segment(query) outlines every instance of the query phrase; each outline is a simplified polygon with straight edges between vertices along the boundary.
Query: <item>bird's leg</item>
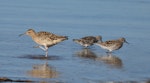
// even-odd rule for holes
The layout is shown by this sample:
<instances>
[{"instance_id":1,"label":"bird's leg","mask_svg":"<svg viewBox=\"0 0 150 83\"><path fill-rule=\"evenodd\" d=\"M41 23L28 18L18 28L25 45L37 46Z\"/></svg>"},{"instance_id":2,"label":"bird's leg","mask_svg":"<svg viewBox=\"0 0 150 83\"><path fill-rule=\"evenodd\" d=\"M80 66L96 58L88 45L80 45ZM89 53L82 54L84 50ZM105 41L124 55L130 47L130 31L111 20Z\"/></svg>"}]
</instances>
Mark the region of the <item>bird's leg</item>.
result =
<instances>
[{"instance_id":1,"label":"bird's leg","mask_svg":"<svg viewBox=\"0 0 150 83\"><path fill-rule=\"evenodd\" d=\"M40 46L38 47L45 51L48 50L42 46Z\"/></svg>"},{"instance_id":2,"label":"bird's leg","mask_svg":"<svg viewBox=\"0 0 150 83\"><path fill-rule=\"evenodd\" d=\"M42 47L44 46L39 45L37 46L32 46L35 48L40 48L45 51L46 51L46 48Z\"/></svg>"},{"instance_id":3,"label":"bird's leg","mask_svg":"<svg viewBox=\"0 0 150 83\"><path fill-rule=\"evenodd\" d=\"M108 51L105 53L110 54L113 52L108 50Z\"/></svg>"},{"instance_id":4,"label":"bird's leg","mask_svg":"<svg viewBox=\"0 0 150 83\"><path fill-rule=\"evenodd\" d=\"M45 53L46 53L45 57L48 57L48 48L49 47L45 46Z\"/></svg>"},{"instance_id":5,"label":"bird's leg","mask_svg":"<svg viewBox=\"0 0 150 83\"><path fill-rule=\"evenodd\" d=\"M83 49L87 49L88 47L87 46L83 46Z\"/></svg>"},{"instance_id":6,"label":"bird's leg","mask_svg":"<svg viewBox=\"0 0 150 83\"><path fill-rule=\"evenodd\" d=\"M108 51L105 53L109 54L111 52Z\"/></svg>"},{"instance_id":7,"label":"bird's leg","mask_svg":"<svg viewBox=\"0 0 150 83\"><path fill-rule=\"evenodd\" d=\"M107 52L107 56L110 57L112 56L112 52Z\"/></svg>"},{"instance_id":8,"label":"bird's leg","mask_svg":"<svg viewBox=\"0 0 150 83\"><path fill-rule=\"evenodd\" d=\"M48 57L48 51L47 49L45 57Z\"/></svg>"},{"instance_id":9,"label":"bird's leg","mask_svg":"<svg viewBox=\"0 0 150 83\"><path fill-rule=\"evenodd\" d=\"M44 46L39 45L38 46L34 46L34 48L40 48L45 51L46 54L45 57L48 57L48 47L46 46L42 47Z\"/></svg>"}]
</instances>

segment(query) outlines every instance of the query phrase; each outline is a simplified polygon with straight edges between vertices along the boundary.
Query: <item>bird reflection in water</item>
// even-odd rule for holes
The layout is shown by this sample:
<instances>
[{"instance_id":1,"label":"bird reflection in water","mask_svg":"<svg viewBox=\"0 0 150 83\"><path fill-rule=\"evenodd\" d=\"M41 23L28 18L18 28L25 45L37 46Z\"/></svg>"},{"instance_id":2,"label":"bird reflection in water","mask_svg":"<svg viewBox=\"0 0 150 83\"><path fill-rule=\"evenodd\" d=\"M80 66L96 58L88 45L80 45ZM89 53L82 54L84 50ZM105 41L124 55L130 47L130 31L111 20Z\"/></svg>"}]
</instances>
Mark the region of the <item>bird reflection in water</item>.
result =
<instances>
[{"instance_id":1,"label":"bird reflection in water","mask_svg":"<svg viewBox=\"0 0 150 83\"><path fill-rule=\"evenodd\" d=\"M118 68L122 68L123 64L122 60L118 57L114 55L111 54L113 53L107 53L107 54L102 56L98 56L93 52L89 49L88 48L84 48L84 49L76 53L77 56L82 58L94 60L97 62L100 61L106 64L111 66L112 67Z\"/></svg>"},{"instance_id":2,"label":"bird reflection in water","mask_svg":"<svg viewBox=\"0 0 150 83\"><path fill-rule=\"evenodd\" d=\"M27 72L28 75L36 78L57 78L59 73L53 68L50 66L49 66L47 62L44 64L33 65L33 69Z\"/></svg>"},{"instance_id":3,"label":"bird reflection in water","mask_svg":"<svg viewBox=\"0 0 150 83\"><path fill-rule=\"evenodd\" d=\"M88 48L84 48L84 49L76 53L77 56L78 54L78 57L90 59L94 59L97 58L96 54L89 49Z\"/></svg>"},{"instance_id":4,"label":"bird reflection in water","mask_svg":"<svg viewBox=\"0 0 150 83\"><path fill-rule=\"evenodd\" d=\"M118 68L122 68L123 64L122 60L118 57L114 55L110 54L112 53L107 53L107 55L101 56L96 58L97 61L101 61L113 67Z\"/></svg>"}]
</instances>

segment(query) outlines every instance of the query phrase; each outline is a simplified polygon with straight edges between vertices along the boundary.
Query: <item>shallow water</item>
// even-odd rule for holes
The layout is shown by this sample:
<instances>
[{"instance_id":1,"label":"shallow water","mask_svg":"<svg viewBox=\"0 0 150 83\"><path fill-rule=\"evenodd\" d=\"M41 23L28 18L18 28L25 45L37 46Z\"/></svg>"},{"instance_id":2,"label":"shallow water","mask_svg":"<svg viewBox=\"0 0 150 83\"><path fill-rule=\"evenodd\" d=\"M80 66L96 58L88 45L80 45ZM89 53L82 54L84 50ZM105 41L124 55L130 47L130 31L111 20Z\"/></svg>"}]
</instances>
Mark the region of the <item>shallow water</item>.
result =
<instances>
[{"instance_id":1,"label":"shallow water","mask_svg":"<svg viewBox=\"0 0 150 83\"><path fill-rule=\"evenodd\" d=\"M8 77L14 79L27 79L35 81L45 82L49 82L78 83L89 83L112 82L148 82L150 79L150 68L149 64L150 60L149 52L150 48L149 46L150 38L150 1L148 0L108 0L57 0L53 1L45 0L38 0L34 1L28 0L23 1L19 0L2 0L0 4L0 57L0 77ZM84 49L79 45L71 41L74 38L80 38L88 35L103 35L103 40L116 39L120 37L125 37L130 44L125 44L120 50L116 51L111 55L114 57L108 57L104 50L97 46L93 46L88 49ZM69 40L67 40L53 47L49 48L49 57L45 60L44 55L45 53L40 49L32 47L36 45L30 38L26 36L18 37L18 35L25 32L28 28L32 28L38 31L47 31L52 32L56 34L69 36Z\"/></svg>"}]
</instances>

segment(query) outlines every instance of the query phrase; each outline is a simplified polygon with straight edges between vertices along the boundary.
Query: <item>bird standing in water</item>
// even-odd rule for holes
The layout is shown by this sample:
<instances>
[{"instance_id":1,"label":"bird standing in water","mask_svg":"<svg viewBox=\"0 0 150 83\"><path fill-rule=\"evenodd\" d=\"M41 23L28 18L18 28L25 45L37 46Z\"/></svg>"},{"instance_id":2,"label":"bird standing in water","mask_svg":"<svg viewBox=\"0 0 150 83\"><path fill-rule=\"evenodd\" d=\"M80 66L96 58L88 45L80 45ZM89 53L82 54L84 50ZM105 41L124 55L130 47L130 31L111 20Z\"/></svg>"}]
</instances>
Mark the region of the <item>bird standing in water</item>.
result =
<instances>
[{"instance_id":1,"label":"bird standing in water","mask_svg":"<svg viewBox=\"0 0 150 83\"><path fill-rule=\"evenodd\" d=\"M28 29L24 34L20 34L19 36L26 35L30 36L32 39L34 41L39 45L34 47L37 47L38 49L38 47L45 51L46 53L45 57L48 57L48 48L61 42L68 39L68 37L66 36L61 36L48 32L43 31L37 32L36 32L32 29Z\"/></svg>"},{"instance_id":2,"label":"bird standing in water","mask_svg":"<svg viewBox=\"0 0 150 83\"><path fill-rule=\"evenodd\" d=\"M102 39L102 37L100 41L101 42L96 43L96 45L97 45L104 49L108 50L108 53L110 53L115 50L119 50L123 45L123 43L128 43L125 38L121 38L114 40L110 40L103 42Z\"/></svg>"},{"instance_id":3,"label":"bird standing in water","mask_svg":"<svg viewBox=\"0 0 150 83\"><path fill-rule=\"evenodd\" d=\"M87 48L88 46L92 46L93 44L98 42L101 38L101 36L95 36L97 37L91 36L87 36L79 39L73 39L73 41Z\"/></svg>"}]
</instances>

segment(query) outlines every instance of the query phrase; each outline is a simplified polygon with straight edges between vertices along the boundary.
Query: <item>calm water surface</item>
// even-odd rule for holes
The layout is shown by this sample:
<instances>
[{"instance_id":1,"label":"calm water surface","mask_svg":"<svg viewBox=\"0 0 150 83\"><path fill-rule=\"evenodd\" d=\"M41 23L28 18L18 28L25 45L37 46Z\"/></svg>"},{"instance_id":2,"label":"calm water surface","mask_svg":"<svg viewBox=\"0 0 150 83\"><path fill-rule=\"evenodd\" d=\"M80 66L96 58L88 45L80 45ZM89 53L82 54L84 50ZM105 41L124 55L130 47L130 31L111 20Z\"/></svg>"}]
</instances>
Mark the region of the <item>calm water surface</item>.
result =
<instances>
[{"instance_id":1,"label":"calm water surface","mask_svg":"<svg viewBox=\"0 0 150 83\"><path fill-rule=\"evenodd\" d=\"M133 81L138 82L148 82L150 79L150 48L149 44L150 40L150 0L53 0L24 0L26 1L18 0L1 0L0 3L0 77L6 77L14 79L27 79L35 81L46 82L50 82L77 83L89 83L112 82L129 82ZM45 59L43 58L45 53L40 49L32 47L36 45L30 38L26 36L18 37L18 35L25 32L28 28L32 28L38 31L47 31L52 32L56 34L69 36L69 40L63 42L49 49L49 58ZM104 41L110 39L116 39L120 37L125 37L130 44L124 44L124 47L119 50L114 52L110 58L105 54L106 51L97 46L93 46L88 49L84 49L79 45L75 44L72 40L74 38L80 38L89 35L102 35Z\"/></svg>"}]
</instances>

